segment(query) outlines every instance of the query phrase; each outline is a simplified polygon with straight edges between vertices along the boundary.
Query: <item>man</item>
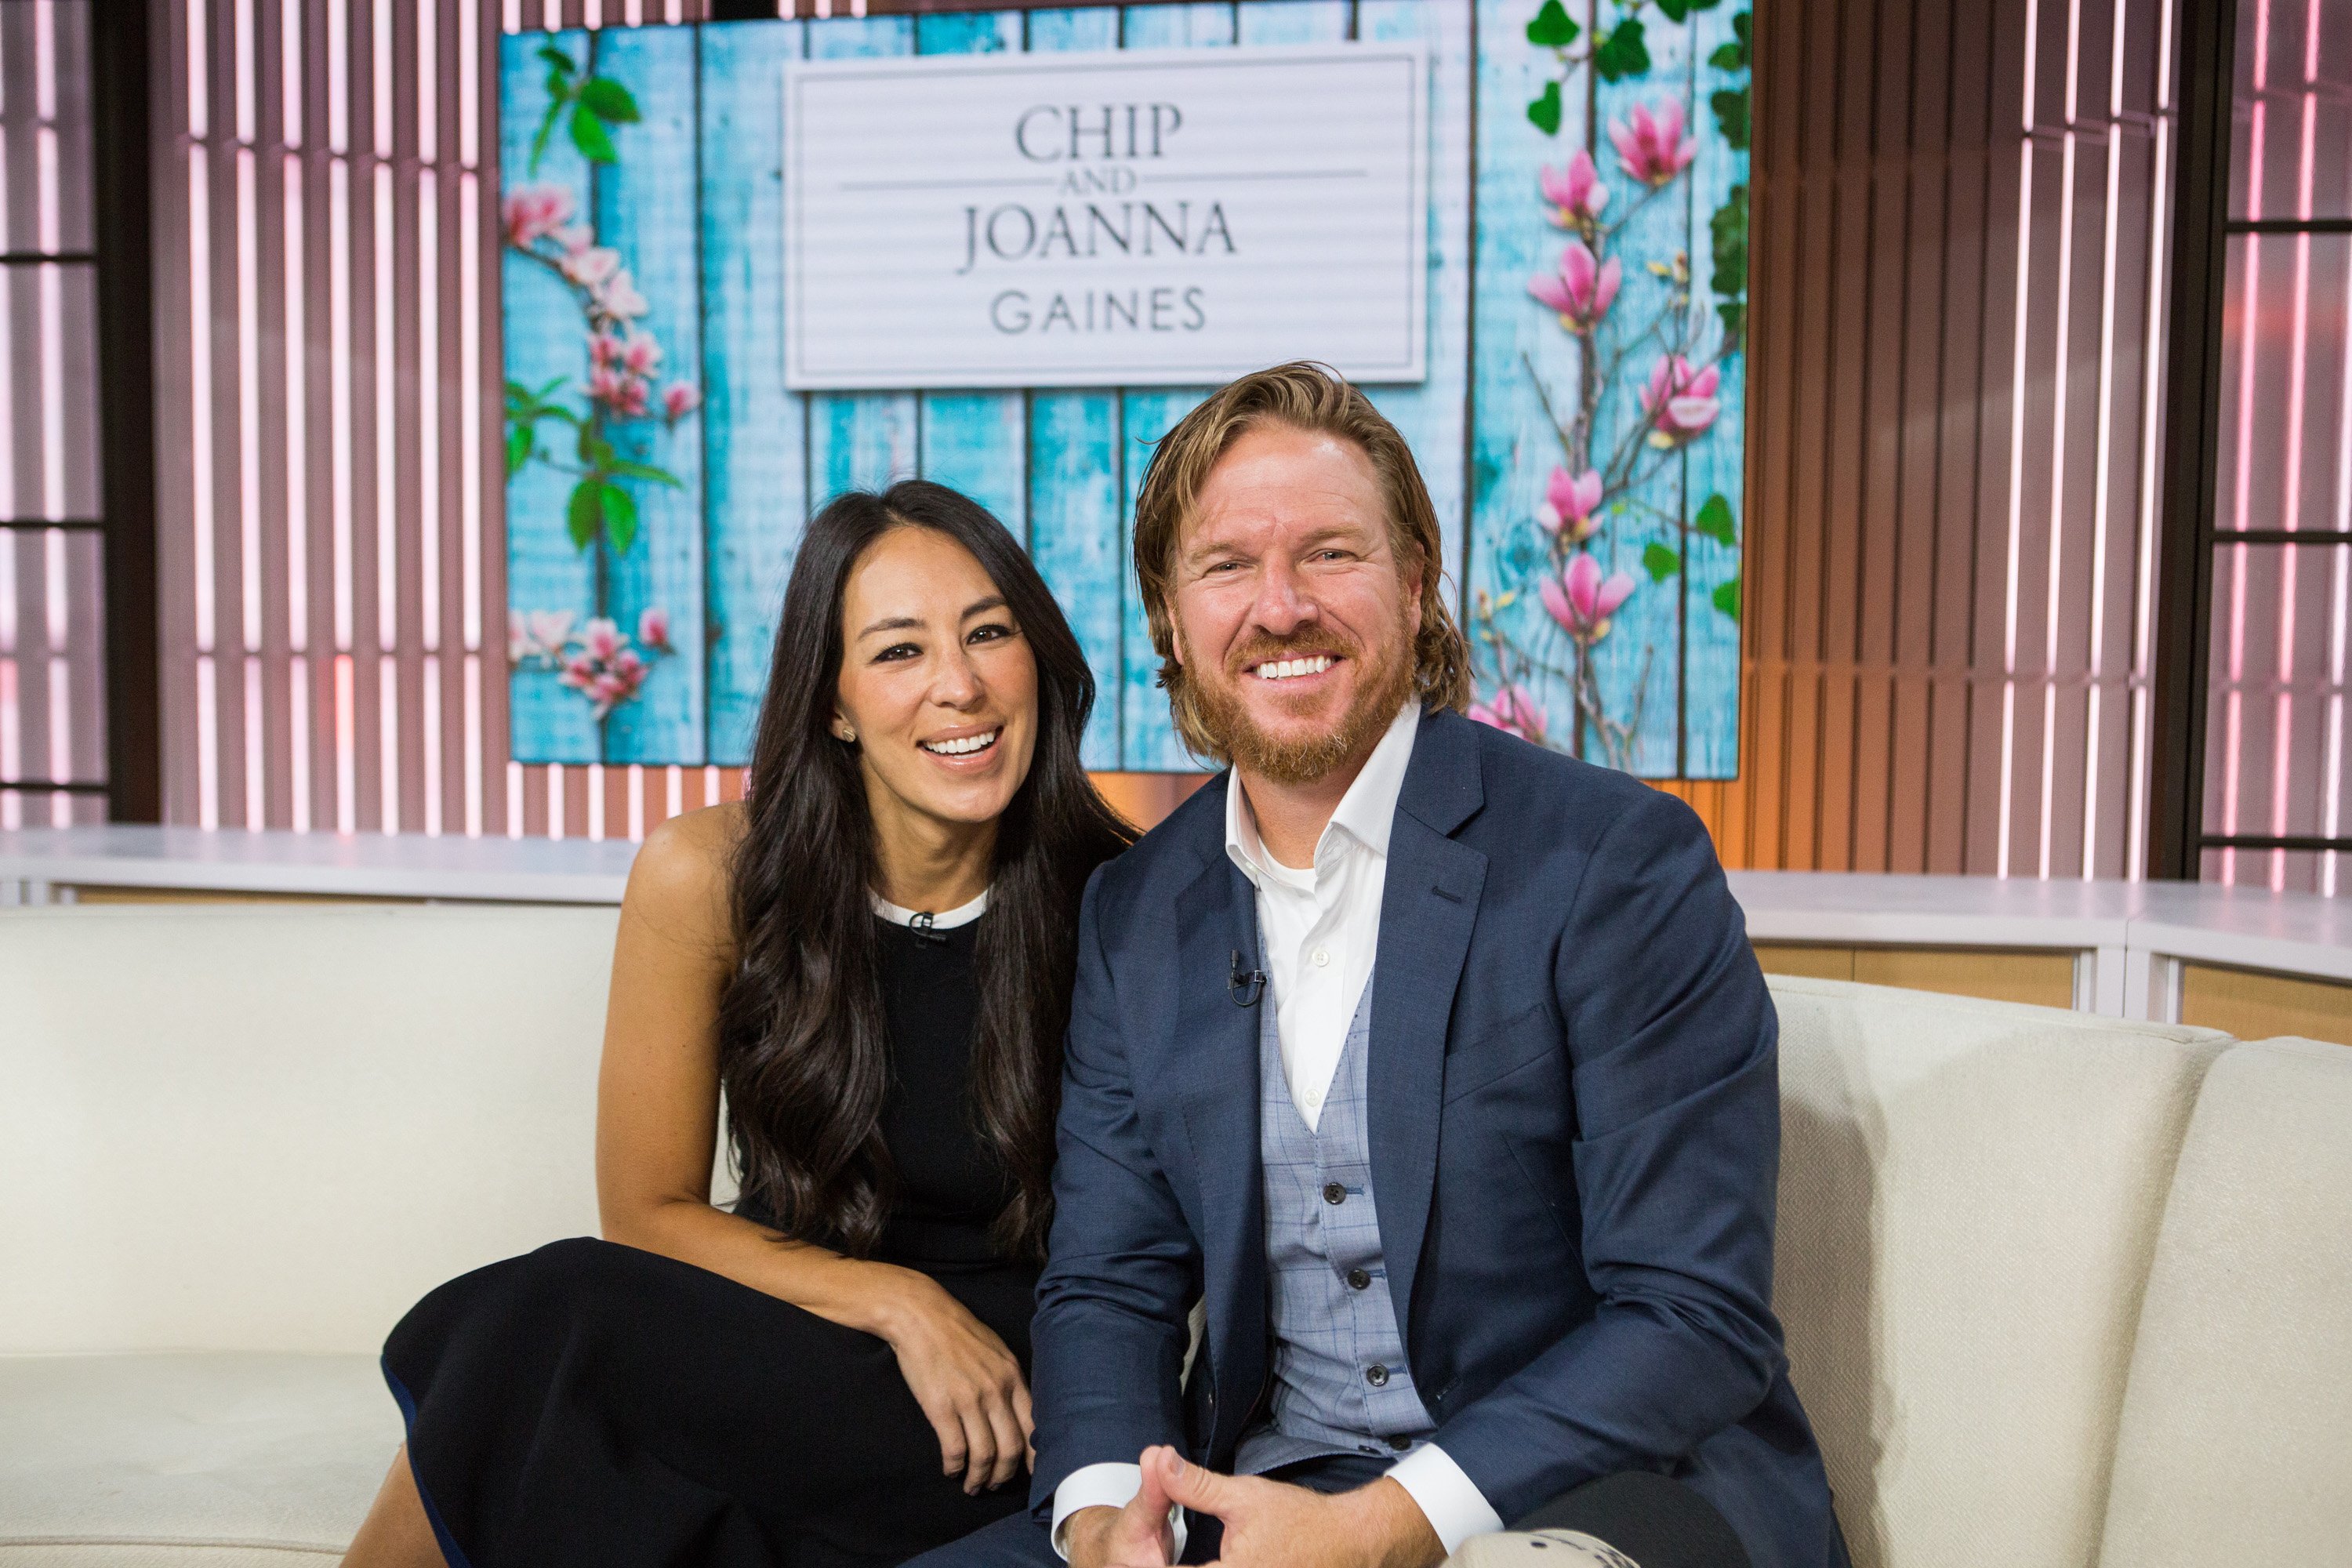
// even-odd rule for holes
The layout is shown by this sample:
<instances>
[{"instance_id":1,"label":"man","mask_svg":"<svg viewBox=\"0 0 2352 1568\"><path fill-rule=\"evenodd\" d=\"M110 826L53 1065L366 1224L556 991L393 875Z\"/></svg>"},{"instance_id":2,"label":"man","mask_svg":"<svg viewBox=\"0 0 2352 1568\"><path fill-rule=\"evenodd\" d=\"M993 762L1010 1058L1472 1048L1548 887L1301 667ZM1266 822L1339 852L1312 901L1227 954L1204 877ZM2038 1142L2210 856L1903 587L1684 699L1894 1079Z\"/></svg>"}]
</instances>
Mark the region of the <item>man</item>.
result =
<instances>
[{"instance_id":1,"label":"man","mask_svg":"<svg viewBox=\"0 0 2352 1568\"><path fill-rule=\"evenodd\" d=\"M1443 604L1435 515L1405 443L1360 393L1309 364L1252 374L1214 394L1160 443L1138 500L1134 556L1177 725L1190 745L1233 766L1094 880L1083 911L1055 1184L1057 1215L1034 1327L1035 1517L1006 1521L929 1561L1134 1568L1213 1558L1234 1568L1426 1568L1472 1537L1522 1523L1577 1529L1650 1568L1833 1568L1845 1563L1822 1464L1789 1377L1769 1294L1779 1122L1774 1013L1703 826L1677 800L1464 720L1469 650ZM1200 1300L1206 1330L1187 1373L1188 1311Z\"/></svg>"}]
</instances>

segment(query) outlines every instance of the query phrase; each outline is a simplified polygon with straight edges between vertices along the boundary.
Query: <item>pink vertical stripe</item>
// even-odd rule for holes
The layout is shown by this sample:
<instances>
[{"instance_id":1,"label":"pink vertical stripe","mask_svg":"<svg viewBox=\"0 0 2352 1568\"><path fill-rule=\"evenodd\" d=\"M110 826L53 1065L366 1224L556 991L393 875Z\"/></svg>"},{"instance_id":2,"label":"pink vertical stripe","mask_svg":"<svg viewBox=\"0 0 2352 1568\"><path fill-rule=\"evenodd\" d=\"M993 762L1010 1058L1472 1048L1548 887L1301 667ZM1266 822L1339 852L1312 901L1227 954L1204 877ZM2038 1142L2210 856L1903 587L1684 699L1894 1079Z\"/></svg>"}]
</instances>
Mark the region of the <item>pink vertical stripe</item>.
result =
<instances>
[{"instance_id":1,"label":"pink vertical stripe","mask_svg":"<svg viewBox=\"0 0 2352 1568\"><path fill-rule=\"evenodd\" d=\"M2024 54L2015 308L2004 609L2003 674L2001 702L2000 786L1995 875L2004 879L2011 875L2014 785L2016 682L2020 580L2023 513L2023 437L2028 356L2028 307L2032 232L2032 209L2035 81L2040 0L2028 0L2023 32Z\"/></svg>"}]
</instances>

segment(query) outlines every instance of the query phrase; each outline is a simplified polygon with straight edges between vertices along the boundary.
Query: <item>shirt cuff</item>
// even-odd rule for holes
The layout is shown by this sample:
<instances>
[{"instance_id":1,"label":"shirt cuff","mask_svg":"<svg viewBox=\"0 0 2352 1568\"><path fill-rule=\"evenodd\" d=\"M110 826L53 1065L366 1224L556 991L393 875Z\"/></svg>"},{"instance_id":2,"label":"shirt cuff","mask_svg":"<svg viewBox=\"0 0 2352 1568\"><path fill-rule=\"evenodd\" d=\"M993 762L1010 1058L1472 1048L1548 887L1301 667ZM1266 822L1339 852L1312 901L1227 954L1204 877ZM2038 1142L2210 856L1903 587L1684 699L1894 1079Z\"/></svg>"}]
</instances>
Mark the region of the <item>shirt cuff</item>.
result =
<instances>
[{"instance_id":1,"label":"shirt cuff","mask_svg":"<svg viewBox=\"0 0 2352 1568\"><path fill-rule=\"evenodd\" d=\"M1078 1468L1059 1484L1055 1494L1050 1539L1057 1556L1067 1561L1065 1524L1069 1517L1083 1509L1099 1506L1124 1509L1135 1497L1141 1486L1140 1466L1133 1463L1100 1462ZM1170 1511L1172 1533L1171 1562L1181 1557L1189 1535L1181 1510L1172 1506Z\"/></svg>"},{"instance_id":2,"label":"shirt cuff","mask_svg":"<svg viewBox=\"0 0 2352 1568\"><path fill-rule=\"evenodd\" d=\"M1420 1508L1449 1556L1472 1536L1502 1531L1504 1521L1460 1466L1438 1446L1423 1445L1393 1465L1387 1475L1399 1482Z\"/></svg>"}]
</instances>

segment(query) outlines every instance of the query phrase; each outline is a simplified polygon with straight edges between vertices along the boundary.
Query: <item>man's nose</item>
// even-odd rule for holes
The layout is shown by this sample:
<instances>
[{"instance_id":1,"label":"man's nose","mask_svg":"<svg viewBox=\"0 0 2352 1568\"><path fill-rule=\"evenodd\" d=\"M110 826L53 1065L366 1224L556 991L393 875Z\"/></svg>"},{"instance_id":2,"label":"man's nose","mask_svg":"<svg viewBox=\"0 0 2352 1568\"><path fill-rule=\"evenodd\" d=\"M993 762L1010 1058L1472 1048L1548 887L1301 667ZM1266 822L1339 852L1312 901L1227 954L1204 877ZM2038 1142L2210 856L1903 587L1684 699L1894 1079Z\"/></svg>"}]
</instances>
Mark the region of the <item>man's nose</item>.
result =
<instances>
[{"instance_id":1,"label":"man's nose","mask_svg":"<svg viewBox=\"0 0 2352 1568\"><path fill-rule=\"evenodd\" d=\"M1285 636L1319 618L1319 607L1307 591L1306 582L1292 562L1277 559L1266 564L1260 578L1258 595L1252 607L1252 617L1263 630L1275 636Z\"/></svg>"}]
</instances>

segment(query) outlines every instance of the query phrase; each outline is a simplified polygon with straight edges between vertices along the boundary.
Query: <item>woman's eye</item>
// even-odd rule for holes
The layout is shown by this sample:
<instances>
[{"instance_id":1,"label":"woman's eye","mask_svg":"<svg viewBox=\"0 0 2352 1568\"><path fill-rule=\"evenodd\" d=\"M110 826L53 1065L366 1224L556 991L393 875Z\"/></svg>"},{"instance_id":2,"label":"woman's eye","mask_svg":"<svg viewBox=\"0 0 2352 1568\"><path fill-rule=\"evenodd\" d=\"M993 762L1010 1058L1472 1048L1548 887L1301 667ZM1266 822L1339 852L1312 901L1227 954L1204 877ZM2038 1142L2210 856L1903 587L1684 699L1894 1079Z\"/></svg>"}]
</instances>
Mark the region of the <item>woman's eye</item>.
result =
<instances>
[{"instance_id":1,"label":"woman's eye","mask_svg":"<svg viewBox=\"0 0 2352 1568\"><path fill-rule=\"evenodd\" d=\"M1013 628L1009 626L998 623L992 623L974 628L968 637L968 642L976 643L1002 640L1014 635Z\"/></svg>"},{"instance_id":2,"label":"woman's eye","mask_svg":"<svg viewBox=\"0 0 2352 1568\"><path fill-rule=\"evenodd\" d=\"M876 662L895 661L919 657L920 651L915 645L903 643L887 647L876 655Z\"/></svg>"}]
</instances>

